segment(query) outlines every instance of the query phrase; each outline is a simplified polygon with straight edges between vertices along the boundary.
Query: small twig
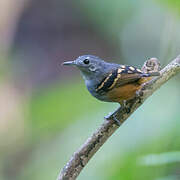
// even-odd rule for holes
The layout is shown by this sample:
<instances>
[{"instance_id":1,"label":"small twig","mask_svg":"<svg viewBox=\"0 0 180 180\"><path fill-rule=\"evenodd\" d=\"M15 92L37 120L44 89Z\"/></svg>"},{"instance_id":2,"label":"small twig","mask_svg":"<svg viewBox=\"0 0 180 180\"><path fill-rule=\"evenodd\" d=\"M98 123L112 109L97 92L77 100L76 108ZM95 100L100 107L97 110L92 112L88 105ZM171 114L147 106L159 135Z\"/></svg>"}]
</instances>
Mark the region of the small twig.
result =
<instances>
[{"instance_id":1,"label":"small twig","mask_svg":"<svg viewBox=\"0 0 180 180\"><path fill-rule=\"evenodd\" d=\"M117 124L115 120L115 118L119 120L121 124L141 105L142 105L145 100L155 91L162 85L172 77L180 72L180 56L179 56L169 64L163 69L160 72L161 75L158 77L156 77L144 84L139 92L137 92L137 96L133 99L127 102L125 107L119 108L112 114L106 118L100 127L94 132L92 136L88 138L86 142L74 153L69 161L66 165L61 171L57 179L58 180L72 180L76 179L76 178L84 167L92 157L98 150L106 141L116 130L119 126ZM142 68L143 71L151 71L151 65L153 69L154 70L158 70L160 66L158 61L154 58L151 59L145 62L144 66ZM157 64L152 64L155 62Z\"/></svg>"}]
</instances>

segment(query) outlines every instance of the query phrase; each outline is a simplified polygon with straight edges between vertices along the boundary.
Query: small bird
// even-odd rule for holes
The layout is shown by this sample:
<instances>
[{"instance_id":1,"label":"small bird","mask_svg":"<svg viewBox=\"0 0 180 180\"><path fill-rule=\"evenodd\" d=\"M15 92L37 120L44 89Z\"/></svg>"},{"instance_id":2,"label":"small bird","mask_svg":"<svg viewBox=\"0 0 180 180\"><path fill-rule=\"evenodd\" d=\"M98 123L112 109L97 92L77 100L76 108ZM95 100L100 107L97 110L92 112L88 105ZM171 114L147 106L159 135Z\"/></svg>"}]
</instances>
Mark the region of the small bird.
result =
<instances>
[{"instance_id":1,"label":"small bird","mask_svg":"<svg viewBox=\"0 0 180 180\"><path fill-rule=\"evenodd\" d=\"M63 65L72 65L76 67L80 70L88 90L94 97L102 101L109 102L115 102L120 103L121 106L123 106L125 100L129 100L135 97L136 93L136 91L140 89L142 84L150 80L152 75L153 76L158 76L161 74L157 71L158 72L148 72L146 73L135 67L127 65L123 65L112 63L105 62L105 61L96 56L90 55L84 55L79 57L73 61L64 62Z\"/></svg>"}]
</instances>

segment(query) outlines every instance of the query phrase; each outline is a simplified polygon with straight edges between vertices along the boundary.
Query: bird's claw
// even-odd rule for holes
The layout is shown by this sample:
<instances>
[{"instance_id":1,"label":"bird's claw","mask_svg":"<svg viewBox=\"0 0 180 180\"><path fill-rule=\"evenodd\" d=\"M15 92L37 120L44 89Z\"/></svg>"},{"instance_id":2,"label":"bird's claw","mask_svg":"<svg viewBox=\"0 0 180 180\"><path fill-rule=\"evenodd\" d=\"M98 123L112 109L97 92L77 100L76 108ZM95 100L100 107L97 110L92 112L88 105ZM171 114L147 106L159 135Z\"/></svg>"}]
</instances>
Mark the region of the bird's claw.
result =
<instances>
[{"instance_id":1,"label":"bird's claw","mask_svg":"<svg viewBox=\"0 0 180 180\"><path fill-rule=\"evenodd\" d=\"M111 115L113 116L113 119L119 127L121 124L121 122L116 118L115 114Z\"/></svg>"},{"instance_id":2,"label":"bird's claw","mask_svg":"<svg viewBox=\"0 0 180 180\"><path fill-rule=\"evenodd\" d=\"M104 118L107 120L110 120L113 115L113 113L111 112L109 112L108 115L107 114Z\"/></svg>"},{"instance_id":3,"label":"bird's claw","mask_svg":"<svg viewBox=\"0 0 180 180\"><path fill-rule=\"evenodd\" d=\"M119 127L121 124L121 122L116 118L115 113L111 113L111 111L107 116L103 117L107 120L114 120Z\"/></svg>"}]
</instances>

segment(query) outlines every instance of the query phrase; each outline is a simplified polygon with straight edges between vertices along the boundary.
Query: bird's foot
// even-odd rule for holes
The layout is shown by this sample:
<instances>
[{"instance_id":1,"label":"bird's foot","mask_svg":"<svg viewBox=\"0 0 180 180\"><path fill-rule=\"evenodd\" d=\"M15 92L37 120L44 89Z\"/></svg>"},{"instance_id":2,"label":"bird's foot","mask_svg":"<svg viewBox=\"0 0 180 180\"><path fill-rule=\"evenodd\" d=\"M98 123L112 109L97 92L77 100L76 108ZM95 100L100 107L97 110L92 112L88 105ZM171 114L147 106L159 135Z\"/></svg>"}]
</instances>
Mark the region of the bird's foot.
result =
<instances>
[{"instance_id":1,"label":"bird's foot","mask_svg":"<svg viewBox=\"0 0 180 180\"><path fill-rule=\"evenodd\" d=\"M116 112L111 113L111 111L107 116L103 117L107 120L114 120L119 127L121 124L121 122L117 119L116 114L118 110L114 111Z\"/></svg>"},{"instance_id":2,"label":"bird's foot","mask_svg":"<svg viewBox=\"0 0 180 180\"><path fill-rule=\"evenodd\" d=\"M114 121L115 121L118 126L122 125L121 124L120 120L117 119L114 113L112 116Z\"/></svg>"}]
</instances>

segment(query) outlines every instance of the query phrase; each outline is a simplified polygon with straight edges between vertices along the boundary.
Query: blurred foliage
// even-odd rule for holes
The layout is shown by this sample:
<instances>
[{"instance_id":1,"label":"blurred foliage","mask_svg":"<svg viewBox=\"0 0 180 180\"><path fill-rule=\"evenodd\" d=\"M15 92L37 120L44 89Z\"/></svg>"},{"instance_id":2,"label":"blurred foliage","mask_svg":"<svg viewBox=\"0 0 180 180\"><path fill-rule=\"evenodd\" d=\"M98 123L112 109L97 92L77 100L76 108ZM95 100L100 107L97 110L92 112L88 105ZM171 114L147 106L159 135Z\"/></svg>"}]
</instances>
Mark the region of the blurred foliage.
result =
<instances>
[{"instance_id":1,"label":"blurred foliage","mask_svg":"<svg viewBox=\"0 0 180 180\"><path fill-rule=\"evenodd\" d=\"M138 1L134 1L128 0L124 1L114 0L113 3L111 1L107 0L100 0L98 1L94 0L88 1L78 0L81 11L87 16L89 17L90 21L94 27L99 29L101 33L105 34L105 36L110 36L108 37L112 40L116 40L117 42L117 38L118 34L122 31L123 26L127 21L127 19L131 17L134 13L135 8L138 7Z\"/></svg>"},{"instance_id":2,"label":"blurred foliage","mask_svg":"<svg viewBox=\"0 0 180 180\"><path fill-rule=\"evenodd\" d=\"M29 118L29 122L31 122L32 132L32 139L37 140L37 141L43 137L54 135L62 130L70 124L72 124L77 121L79 116L83 116L87 113L86 111L88 107L88 113L90 113L96 109L101 105L97 101L93 101L91 96L85 94L88 94L85 88L84 84L78 82L72 83L62 87L62 85L58 84L53 87L46 88L46 90L42 90L38 93L34 95L31 100L29 110L30 115Z\"/></svg>"},{"instance_id":3,"label":"blurred foliage","mask_svg":"<svg viewBox=\"0 0 180 180\"><path fill-rule=\"evenodd\" d=\"M105 179L123 179L127 180L138 179L145 179L149 180L160 179L160 178L165 179L174 179L172 178L170 177L176 177L175 179L179 179L180 177L178 172L180 167L180 163L178 159L176 162L176 158L172 156L168 156L168 154L174 154L179 160L179 153L180 145L179 141L175 143L173 143L174 139L178 136L179 132L179 128L175 128L172 133L172 131L167 132L165 136L163 137L159 137L155 140L150 143L148 142L146 145L140 146L136 149L132 149L131 153L124 154L126 155L117 159L114 159L112 168L106 168L105 172ZM156 156L156 159L153 158L153 156Z\"/></svg>"},{"instance_id":4,"label":"blurred foliage","mask_svg":"<svg viewBox=\"0 0 180 180\"><path fill-rule=\"evenodd\" d=\"M179 14L180 10L180 1L178 0L157 0L163 4L169 9L178 14Z\"/></svg>"}]
</instances>

